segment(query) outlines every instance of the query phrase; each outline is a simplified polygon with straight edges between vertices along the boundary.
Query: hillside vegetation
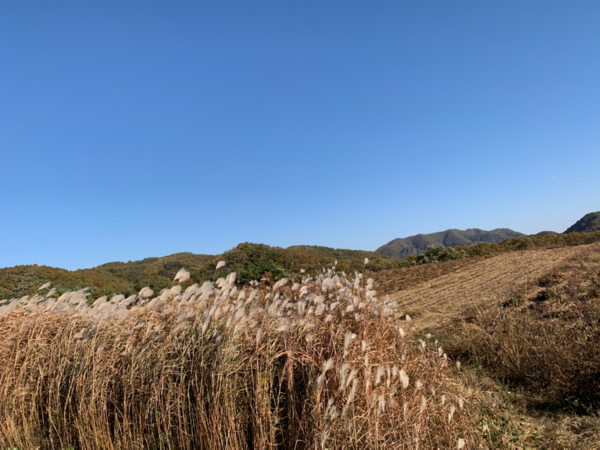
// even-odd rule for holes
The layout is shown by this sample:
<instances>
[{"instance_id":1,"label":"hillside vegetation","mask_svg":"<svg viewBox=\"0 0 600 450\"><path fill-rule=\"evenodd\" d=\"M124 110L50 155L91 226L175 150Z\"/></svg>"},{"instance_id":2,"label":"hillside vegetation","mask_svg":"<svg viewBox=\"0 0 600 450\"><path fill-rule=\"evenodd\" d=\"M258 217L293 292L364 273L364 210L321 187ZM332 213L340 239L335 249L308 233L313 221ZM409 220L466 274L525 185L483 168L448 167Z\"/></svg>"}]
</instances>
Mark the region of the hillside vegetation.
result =
<instances>
[{"instance_id":1,"label":"hillside vegetation","mask_svg":"<svg viewBox=\"0 0 600 450\"><path fill-rule=\"evenodd\" d=\"M88 287L93 296L110 295L121 293L128 296L138 292L141 288L148 286L155 290L171 287L173 278L181 267L185 267L199 279L205 279L214 274L214 256L188 253L181 253L159 258L147 258L143 260L125 263L121 262L108 263L94 268L71 271L46 266L28 265L0 269L0 299L20 298L26 295L33 295L40 286L48 281L52 282L56 294L60 295L67 291L79 290Z\"/></svg>"},{"instance_id":2,"label":"hillside vegetation","mask_svg":"<svg viewBox=\"0 0 600 450\"><path fill-rule=\"evenodd\" d=\"M392 258L372 251L356 250L336 249L323 246L297 245L286 248L289 250L304 252L330 258L343 259L345 260L370 258L371 259L380 259L382 258L387 259Z\"/></svg>"},{"instance_id":3,"label":"hillside vegetation","mask_svg":"<svg viewBox=\"0 0 600 450\"><path fill-rule=\"evenodd\" d=\"M504 442L510 442L509 448L600 449L600 354L597 346L600 336L600 242L588 245L541 247L528 247L527 251L507 251L438 264L431 264L379 273L373 276L391 301L397 303L399 310L411 317L411 323L422 333L440 340L448 354L462 362L463 371L472 381L472 386L491 392L513 420L506 423ZM580 240L599 236L594 233L573 233L559 238L562 244L567 243L570 235Z\"/></svg>"},{"instance_id":4,"label":"hillside vegetation","mask_svg":"<svg viewBox=\"0 0 600 450\"><path fill-rule=\"evenodd\" d=\"M532 249L562 247L584 245L600 241L600 231L585 233L576 233L562 234L552 233L540 235L535 235L512 238L494 244L482 243L454 247L458 251L464 251L467 257L480 256L489 256L506 252Z\"/></svg>"},{"instance_id":5,"label":"hillside vegetation","mask_svg":"<svg viewBox=\"0 0 600 450\"><path fill-rule=\"evenodd\" d=\"M526 236L508 229L496 229L489 232L477 229L455 230L395 240L374 252L358 250L333 249L328 247L301 245L286 248L272 247L262 244L243 243L221 255L205 255L189 253L179 253L163 257L154 257L132 262L111 262L94 268L71 271L46 266L28 265L0 269L0 299L12 299L34 294L38 287L48 281L52 282L57 294L88 287L92 296L111 295L118 293L128 296L147 286L158 292L172 286L172 279L181 267L185 267L196 281L215 280L232 270L238 272L238 284L268 276L277 279L300 273L317 274L324 268L337 264L338 270L348 273L365 270L371 273L419 264L443 261L460 257L489 256L507 251L586 244L600 240L600 213L590 213L581 219L562 235L551 232L543 232L533 236ZM221 260L226 261L226 266L219 271L215 271L215 264ZM457 248L453 250L444 250L440 246ZM423 256L432 245L435 249ZM365 257L370 261L364 265Z\"/></svg>"},{"instance_id":6,"label":"hillside vegetation","mask_svg":"<svg viewBox=\"0 0 600 450\"><path fill-rule=\"evenodd\" d=\"M338 271L347 273L360 272L375 273L424 263L442 261L452 253L452 259L458 257L492 256L500 253L531 249L580 245L600 241L600 231L589 233L549 234L511 238L498 243L482 243L455 247L451 250L445 250L435 246L429 251L434 258L423 255L419 257L412 256L402 259L389 257L372 252L334 249L312 246L297 246L288 248L272 247L262 244L243 243L219 256L180 253L158 258L147 258L141 261L108 263L94 268L72 271L44 266L31 265L0 269L0 299L12 299L34 294L37 288L48 281L52 282L57 294L88 287L92 296L113 295L117 292L127 296L135 294L142 288L147 286L158 292L171 287L173 278L181 267L185 267L196 281L215 280L232 270L238 272L238 283L243 284L267 276L278 279L301 273L316 274L336 263ZM218 271L214 269L219 260L226 261L226 266Z\"/></svg>"},{"instance_id":7,"label":"hillside vegetation","mask_svg":"<svg viewBox=\"0 0 600 450\"><path fill-rule=\"evenodd\" d=\"M461 358L481 364L496 377L515 386L522 386L542 396L546 406L563 407L583 413L600 409L600 291L600 248L597 244L592 247L576 249L558 254L563 257L552 265L544 264L545 270L537 271L538 275L507 292L499 306L476 315L469 326L469 339L456 346Z\"/></svg>"},{"instance_id":8,"label":"hillside vegetation","mask_svg":"<svg viewBox=\"0 0 600 450\"><path fill-rule=\"evenodd\" d=\"M431 246L424 255L398 259L365 252L304 246L282 248L246 243L217 256L184 253L126 263L111 263L79 272L27 265L0 270L1 286L22 291L18 299L0 302L0 445L9 448L228 448L239 449L262 448L529 448L600 449L600 352L600 231L514 237L498 243L482 243L455 247ZM82 288L94 281L96 294ZM217 261L226 261L225 267L215 270ZM66 292L67 285L77 285L77 291Z\"/></svg>"},{"instance_id":9,"label":"hillside vegetation","mask_svg":"<svg viewBox=\"0 0 600 450\"><path fill-rule=\"evenodd\" d=\"M442 245L446 247L451 247L465 245L469 245L482 242L489 243L497 243L509 238L524 236L524 234L508 229L497 229L489 231L481 230L476 228L464 230L452 229L441 232L426 234L420 234L404 238L395 239L377 249L376 252L384 255L401 258L413 255L420 255L424 253L429 246Z\"/></svg>"},{"instance_id":10,"label":"hillside vegetation","mask_svg":"<svg viewBox=\"0 0 600 450\"><path fill-rule=\"evenodd\" d=\"M582 232L589 232L600 231L600 212L595 212L587 214L566 230L565 233Z\"/></svg>"},{"instance_id":11,"label":"hillside vegetation","mask_svg":"<svg viewBox=\"0 0 600 450\"><path fill-rule=\"evenodd\" d=\"M216 256L187 253L180 253L158 258L147 258L143 260L125 263L121 262L108 263L94 268L72 271L44 266L31 265L0 269L0 299L20 298L26 295L33 295L39 286L49 281L53 283L57 294L89 287L91 295L95 297L120 293L127 296L134 294L147 285L157 292L172 286L174 276L180 268L185 267L191 274L192 279L198 281L215 280L232 270L238 272L238 282L243 284L251 280L259 279L268 274L275 279L283 278L293 274L299 274L303 269L306 273L315 274L321 272L324 267L332 267L337 260L337 270L349 273L358 270L362 272L365 267L365 257L370 258L366 269L370 272L401 267L408 264L408 261L383 256L373 252L333 249L325 247L299 246L286 249L259 244L243 243L221 255ZM221 260L226 261L226 266L219 271L215 270L216 263Z\"/></svg>"},{"instance_id":12,"label":"hillside vegetation","mask_svg":"<svg viewBox=\"0 0 600 450\"><path fill-rule=\"evenodd\" d=\"M486 255L380 271L370 280L358 273L346 278L333 267L322 274L240 284L234 272L200 286L186 277L157 295L147 288L133 295L90 300L87 290L48 296L50 287L0 307L0 443L21 448L264 448L593 448L600 442L600 421L593 419L599 403L600 355L597 350L600 327L600 245L573 245L598 236L593 233L562 235L562 245L551 248L505 245ZM228 259L230 265L270 260L272 248L242 243ZM542 244L551 235L520 240ZM550 419L548 407L558 415Z\"/></svg>"}]
</instances>

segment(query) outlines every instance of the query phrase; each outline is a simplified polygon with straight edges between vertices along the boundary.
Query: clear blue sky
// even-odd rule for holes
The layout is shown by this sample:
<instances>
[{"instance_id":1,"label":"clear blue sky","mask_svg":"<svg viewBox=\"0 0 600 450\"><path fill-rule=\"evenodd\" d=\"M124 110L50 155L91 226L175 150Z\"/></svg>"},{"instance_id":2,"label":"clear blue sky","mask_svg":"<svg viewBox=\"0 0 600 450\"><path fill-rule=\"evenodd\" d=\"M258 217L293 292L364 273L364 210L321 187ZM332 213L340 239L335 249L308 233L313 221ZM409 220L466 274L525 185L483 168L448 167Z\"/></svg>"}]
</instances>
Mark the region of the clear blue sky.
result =
<instances>
[{"instance_id":1,"label":"clear blue sky","mask_svg":"<svg viewBox=\"0 0 600 450\"><path fill-rule=\"evenodd\" d=\"M559 1L293 1L2 1L0 7L0 267L36 263L73 269L181 252L217 254L246 241L286 247L297 244L373 250L394 238L455 228L511 228L528 234L546 230L562 231L586 213L600 209L600 1Z\"/></svg>"}]
</instances>

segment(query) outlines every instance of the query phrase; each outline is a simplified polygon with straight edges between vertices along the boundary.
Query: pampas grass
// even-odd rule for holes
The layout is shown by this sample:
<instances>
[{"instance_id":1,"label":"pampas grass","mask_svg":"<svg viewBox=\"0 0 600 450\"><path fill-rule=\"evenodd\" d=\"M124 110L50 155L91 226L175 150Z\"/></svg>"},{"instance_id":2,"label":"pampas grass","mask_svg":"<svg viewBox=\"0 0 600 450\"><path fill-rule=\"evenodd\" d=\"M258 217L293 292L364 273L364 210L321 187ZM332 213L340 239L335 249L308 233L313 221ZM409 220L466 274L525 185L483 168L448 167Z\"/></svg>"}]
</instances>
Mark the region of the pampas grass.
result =
<instances>
[{"instance_id":1,"label":"pampas grass","mask_svg":"<svg viewBox=\"0 0 600 450\"><path fill-rule=\"evenodd\" d=\"M57 299L21 298L0 307L0 443L5 447L105 449L172 448L238 449L261 448L454 448L461 438L471 447L486 447L478 425L477 401L462 402L465 390L445 357L423 345L418 352L414 336L397 328L394 318L401 315L389 301L377 299L371 279L365 286L360 273L349 279L329 269L317 277L237 286L235 272L214 282L190 286L183 292L180 284L156 294L146 287L133 297L118 296L90 300L87 290L68 293ZM461 408L440 406L439 397L459 400ZM408 389L410 377L428 389ZM348 314L348 307L361 305L361 315ZM179 272L176 281L187 281L185 272ZM352 344L359 337L361 346Z\"/></svg>"}]
</instances>

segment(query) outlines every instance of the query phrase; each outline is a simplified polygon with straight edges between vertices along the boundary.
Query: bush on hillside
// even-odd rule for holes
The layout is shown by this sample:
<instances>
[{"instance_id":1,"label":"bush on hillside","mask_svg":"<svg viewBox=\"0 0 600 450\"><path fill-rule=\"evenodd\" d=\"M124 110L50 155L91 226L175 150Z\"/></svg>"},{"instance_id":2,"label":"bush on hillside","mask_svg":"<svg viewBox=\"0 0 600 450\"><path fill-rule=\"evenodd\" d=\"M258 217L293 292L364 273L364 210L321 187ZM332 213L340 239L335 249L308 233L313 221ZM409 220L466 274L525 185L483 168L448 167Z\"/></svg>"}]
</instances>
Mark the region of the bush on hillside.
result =
<instances>
[{"instance_id":1,"label":"bush on hillside","mask_svg":"<svg viewBox=\"0 0 600 450\"><path fill-rule=\"evenodd\" d=\"M573 246L589 244L600 241L600 230L593 232L574 232L567 234L560 234L554 233L513 238L497 243L480 243L472 245L464 245L455 248L466 252L467 257L476 256L489 256L505 252L540 248Z\"/></svg>"},{"instance_id":2,"label":"bush on hillside","mask_svg":"<svg viewBox=\"0 0 600 450\"><path fill-rule=\"evenodd\" d=\"M432 245L428 246L426 251L423 255L419 255L416 260L416 264L425 264L441 262L453 260L462 259L466 257L466 252L462 250L458 250L454 248L450 247L445 247L441 244L436 246Z\"/></svg>"}]
</instances>

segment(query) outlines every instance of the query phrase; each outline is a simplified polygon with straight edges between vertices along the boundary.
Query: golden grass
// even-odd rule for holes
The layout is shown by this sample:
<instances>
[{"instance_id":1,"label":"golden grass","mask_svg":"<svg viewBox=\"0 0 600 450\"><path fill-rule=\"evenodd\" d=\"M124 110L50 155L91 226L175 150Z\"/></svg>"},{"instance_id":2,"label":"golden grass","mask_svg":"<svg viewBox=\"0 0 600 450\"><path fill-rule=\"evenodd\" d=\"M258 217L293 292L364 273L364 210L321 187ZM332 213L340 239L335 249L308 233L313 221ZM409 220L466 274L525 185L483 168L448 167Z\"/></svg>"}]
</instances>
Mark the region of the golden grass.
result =
<instances>
[{"instance_id":1,"label":"golden grass","mask_svg":"<svg viewBox=\"0 0 600 450\"><path fill-rule=\"evenodd\" d=\"M469 259L440 263L433 265L417 266L418 272L423 273L422 282L409 285L397 292L390 292L390 298L396 301L401 309L411 315L416 326L424 330L439 329L458 320L462 320L475 314L478 309L488 310L503 302L515 290L538 278L570 258L584 251L585 247L567 247L563 248L504 253L485 259L478 259L476 265ZM404 274L400 271L391 272L390 276L408 277L408 273ZM445 265L448 269L442 270ZM436 277L431 273L440 275Z\"/></svg>"},{"instance_id":2,"label":"golden grass","mask_svg":"<svg viewBox=\"0 0 600 450\"><path fill-rule=\"evenodd\" d=\"M376 297L371 280L363 280L359 273L352 280L330 271L314 279L306 278L300 283L254 284L237 291L233 276L182 292L178 285L154 298L117 299L112 304L101 299L92 307L81 301L82 293L48 301L22 299L17 309L0 311L0 442L4 447L107 449L172 448L240 449L255 448L407 448L456 448L464 442L467 448L485 448L487 444L482 430L480 399L462 386L455 368L438 345L417 342L409 329L400 330L393 317L398 315L393 303Z\"/></svg>"},{"instance_id":3,"label":"golden grass","mask_svg":"<svg viewBox=\"0 0 600 450\"><path fill-rule=\"evenodd\" d=\"M530 390L544 396L543 402L562 408L566 407L578 412L592 411L600 406L600 301L600 252L589 250L557 267L513 293L502 305L481 312L459 333L461 337L453 345L452 351L464 358L482 365L497 379L525 386Z\"/></svg>"},{"instance_id":4,"label":"golden grass","mask_svg":"<svg viewBox=\"0 0 600 450\"><path fill-rule=\"evenodd\" d=\"M442 340L445 349L452 357L462 360L466 383L479 392L488 392L491 398L486 403L492 406L490 429L493 445L514 448L600 449L600 319L600 244L507 253L475 261L469 259L439 264L379 273L374 277L383 279L392 300L397 302L399 310L413 316L412 324Z\"/></svg>"},{"instance_id":5,"label":"golden grass","mask_svg":"<svg viewBox=\"0 0 600 450\"><path fill-rule=\"evenodd\" d=\"M532 448L600 449L600 346L600 247L596 244L581 249L540 275L506 293L502 302L493 307L482 309L467 321L460 321L444 328L444 332L453 337L444 343L450 354L479 368L484 376L498 383L496 391L510 390L507 400L516 407L512 417L523 420L531 430L527 439Z\"/></svg>"}]
</instances>

